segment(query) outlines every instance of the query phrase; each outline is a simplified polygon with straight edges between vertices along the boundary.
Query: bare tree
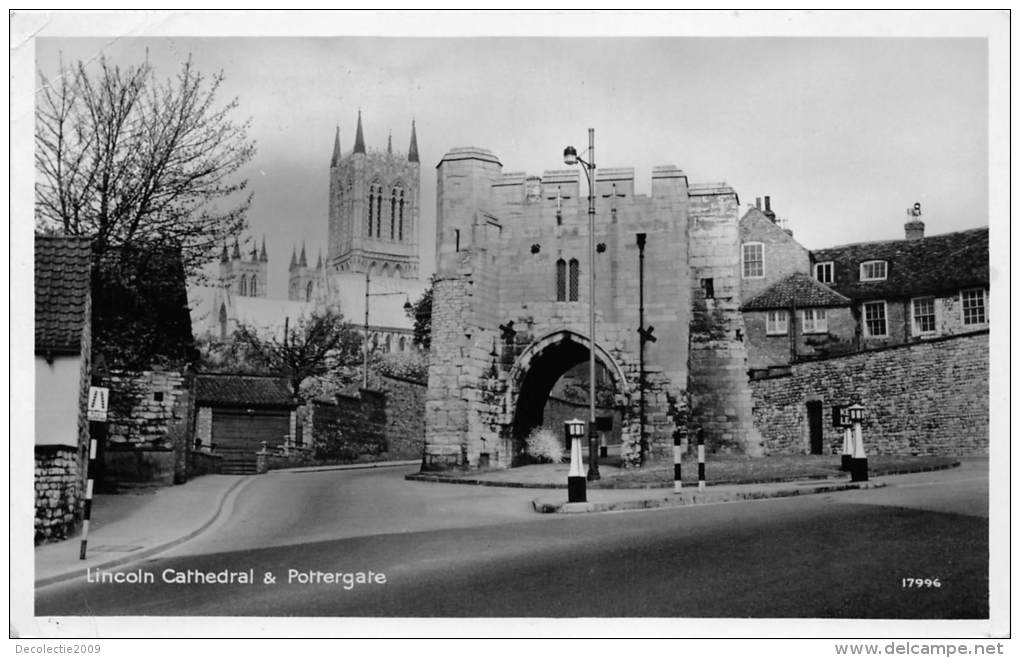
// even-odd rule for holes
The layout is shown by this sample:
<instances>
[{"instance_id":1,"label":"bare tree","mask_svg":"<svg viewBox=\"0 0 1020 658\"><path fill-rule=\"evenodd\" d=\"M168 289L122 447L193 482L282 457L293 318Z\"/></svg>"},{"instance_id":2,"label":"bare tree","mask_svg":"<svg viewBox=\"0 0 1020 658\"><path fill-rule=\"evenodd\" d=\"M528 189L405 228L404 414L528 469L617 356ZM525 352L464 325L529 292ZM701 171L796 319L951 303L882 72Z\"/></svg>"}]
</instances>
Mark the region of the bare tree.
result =
<instances>
[{"instance_id":1,"label":"bare tree","mask_svg":"<svg viewBox=\"0 0 1020 658\"><path fill-rule=\"evenodd\" d=\"M361 357L362 335L336 309L315 310L310 316L300 318L285 328L282 338L277 332L258 330L241 324L235 332L234 344L242 353L240 360L252 366L287 377L296 396L302 397L301 385L308 379L327 375L341 382L354 380Z\"/></svg>"},{"instance_id":2,"label":"bare tree","mask_svg":"<svg viewBox=\"0 0 1020 658\"><path fill-rule=\"evenodd\" d=\"M223 79L222 72L208 78L194 68L189 57L174 78L158 82L149 62L122 68L100 58L98 71L90 73L83 61L63 69L52 81L41 73L36 113L35 159L38 176L36 187L36 220L38 230L92 236L94 253L100 261L111 249L124 246L180 249L187 272L193 272L213 258L219 244L242 231L252 195L245 192L247 181L234 176L254 156L255 146L247 137L250 119L237 124L231 117L238 106L237 98L218 106L215 99Z\"/></svg>"}]
</instances>

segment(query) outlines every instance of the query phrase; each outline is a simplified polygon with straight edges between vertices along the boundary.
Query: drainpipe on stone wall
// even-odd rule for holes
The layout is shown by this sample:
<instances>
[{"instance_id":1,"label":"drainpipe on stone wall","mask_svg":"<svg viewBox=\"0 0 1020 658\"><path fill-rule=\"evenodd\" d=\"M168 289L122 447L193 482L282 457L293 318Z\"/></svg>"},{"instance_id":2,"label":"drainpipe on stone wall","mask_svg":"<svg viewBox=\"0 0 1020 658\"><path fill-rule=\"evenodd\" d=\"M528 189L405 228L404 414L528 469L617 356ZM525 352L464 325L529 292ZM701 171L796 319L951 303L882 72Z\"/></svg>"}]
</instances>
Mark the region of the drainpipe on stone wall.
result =
<instances>
[{"instance_id":1,"label":"drainpipe on stone wall","mask_svg":"<svg viewBox=\"0 0 1020 658\"><path fill-rule=\"evenodd\" d=\"M644 252L646 241L646 233L637 233L637 243L639 251L639 369L639 414L640 460L643 464L647 448L645 434L645 380L644 357L645 338L644 325Z\"/></svg>"},{"instance_id":2,"label":"drainpipe on stone wall","mask_svg":"<svg viewBox=\"0 0 1020 658\"><path fill-rule=\"evenodd\" d=\"M798 353L797 346L798 337L797 336L797 332L796 305L792 301L789 310L790 350L790 364L796 362Z\"/></svg>"}]
</instances>

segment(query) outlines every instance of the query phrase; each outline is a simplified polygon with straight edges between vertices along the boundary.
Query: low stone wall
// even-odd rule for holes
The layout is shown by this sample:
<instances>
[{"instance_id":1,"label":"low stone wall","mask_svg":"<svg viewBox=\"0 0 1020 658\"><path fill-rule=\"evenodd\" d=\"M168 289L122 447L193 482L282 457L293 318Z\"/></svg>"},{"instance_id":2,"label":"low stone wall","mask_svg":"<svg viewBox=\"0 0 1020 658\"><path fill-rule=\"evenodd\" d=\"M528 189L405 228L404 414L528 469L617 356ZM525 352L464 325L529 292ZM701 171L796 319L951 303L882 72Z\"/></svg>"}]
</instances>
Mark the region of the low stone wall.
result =
<instances>
[{"instance_id":1,"label":"low stone wall","mask_svg":"<svg viewBox=\"0 0 1020 658\"><path fill-rule=\"evenodd\" d=\"M191 394L186 375L180 371L164 370L136 372L114 372L110 378L110 415L104 455L105 481L112 483L180 483L186 480L186 461Z\"/></svg>"},{"instance_id":2,"label":"low stone wall","mask_svg":"<svg viewBox=\"0 0 1020 658\"><path fill-rule=\"evenodd\" d=\"M347 462L362 459L378 459L385 450L385 396L381 393L362 389L357 396L349 395L336 395L335 401L317 400L313 402L311 424L315 460L327 462Z\"/></svg>"},{"instance_id":3,"label":"low stone wall","mask_svg":"<svg viewBox=\"0 0 1020 658\"><path fill-rule=\"evenodd\" d=\"M199 450L189 451L188 458L189 461L187 474L189 479L201 475L219 473L221 469L223 458L222 456Z\"/></svg>"},{"instance_id":4,"label":"low stone wall","mask_svg":"<svg viewBox=\"0 0 1020 658\"><path fill-rule=\"evenodd\" d=\"M395 460L418 459L422 457L424 447L425 425L425 399L427 391L427 384L421 382L392 376L381 376L380 381L380 388L386 394L384 411L385 415L384 429L385 451L388 459Z\"/></svg>"},{"instance_id":5,"label":"low stone wall","mask_svg":"<svg viewBox=\"0 0 1020 658\"><path fill-rule=\"evenodd\" d=\"M988 336L986 332L891 347L792 365L788 374L751 381L755 425L763 437L766 451L771 454L797 454L810 452L806 402L817 401L823 404L823 452L834 454L841 451L843 432L831 425L831 406L850 403L856 395L867 409L868 417L862 427L868 453L900 455L943 455L988 454L989 385Z\"/></svg>"},{"instance_id":6,"label":"low stone wall","mask_svg":"<svg viewBox=\"0 0 1020 658\"><path fill-rule=\"evenodd\" d=\"M59 445L40 445L35 447L35 544L65 539L75 533L81 514L83 477L81 456L75 448Z\"/></svg>"}]
</instances>

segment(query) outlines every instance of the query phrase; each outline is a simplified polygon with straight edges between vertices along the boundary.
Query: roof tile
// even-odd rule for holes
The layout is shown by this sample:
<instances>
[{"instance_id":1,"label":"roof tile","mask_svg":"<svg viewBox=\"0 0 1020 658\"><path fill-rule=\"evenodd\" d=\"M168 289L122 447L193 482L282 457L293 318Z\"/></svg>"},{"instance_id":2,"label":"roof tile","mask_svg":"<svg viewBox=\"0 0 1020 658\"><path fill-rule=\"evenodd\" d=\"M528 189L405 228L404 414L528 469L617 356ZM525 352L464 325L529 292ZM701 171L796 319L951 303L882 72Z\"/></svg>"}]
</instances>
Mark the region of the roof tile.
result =
<instances>
[{"instance_id":1,"label":"roof tile","mask_svg":"<svg viewBox=\"0 0 1020 658\"><path fill-rule=\"evenodd\" d=\"M888 297L905 297L914 295L953 291L969 287L989 286L989 272L988 227L935 235L913 240L898 240L860 243L812 251L811 256L813 263L832 261L834 265L834 282L831 287L840 293L854 300ZM887 262L887 278L880 281L860 282L860 263L870 260L883 260Z\"/></svg>"},{"instance_id":2,"label":"roof tile","mask_svg":"<svg viewBox=\"0 0 1020 658\"><path fill-rule=\"evenodd\" d=\"M850 300L844 296L837 293L803 272L798 272L788 276L746 302L740 307L746 311L754 311L787 308L794 306L799 308L814 307L837 307L850 305Z\"/></svg>"},{"instance_id":3,"label":"roof tile","mask_svg":"<svg viewBox=\"0 0 1020 658\"><path fill-rule=\"evenodd\" d=\"M53 353L80 354L83 330L89 321L91 247L89 238L64 236L35 236L35 354Z\"/></svg>"},{"instance_id":4,"label":"roof tile","mask_svg":"<svg viewBox=\"0 0 1020 658\"><path fill-rule=\"evenodd\" d=\"M250 375L222 374L203 374L196 376L196 404L211 406L281 407L294 407L295 403L287 378Z\"/></svg>"}]
</instances>

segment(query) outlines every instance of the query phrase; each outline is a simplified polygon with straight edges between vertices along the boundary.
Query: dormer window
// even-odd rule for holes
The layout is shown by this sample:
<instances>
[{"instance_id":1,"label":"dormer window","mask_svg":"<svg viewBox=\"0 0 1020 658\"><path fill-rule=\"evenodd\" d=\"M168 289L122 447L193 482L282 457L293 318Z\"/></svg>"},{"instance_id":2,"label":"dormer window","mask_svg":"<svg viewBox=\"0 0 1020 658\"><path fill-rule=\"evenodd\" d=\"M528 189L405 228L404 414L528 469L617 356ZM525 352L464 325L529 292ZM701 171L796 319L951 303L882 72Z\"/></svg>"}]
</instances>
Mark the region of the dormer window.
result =
<instances>
[{"instance_id":1,"label":"dormer window","mask_svg":"<svg viewBox=\"0 0 1020 658\"><path fill-rule=\"evenodd\" d=\"M831 260L827 262L816 263L814 267L815 277L819 282L826 284L832 284L834 281L834 264Z\"/></svg>"},{"instance_id":2,"label":"dormer window","mask_svg":"<svg viewBox=\"0 0 1020 658\"><path fill-rule=\"evenodd\" d=\"M860 281L875 281L886 280L887 276L887 265L886 261L880 260L862 262L860 266Z\"/></svg>"}]
</instances>

